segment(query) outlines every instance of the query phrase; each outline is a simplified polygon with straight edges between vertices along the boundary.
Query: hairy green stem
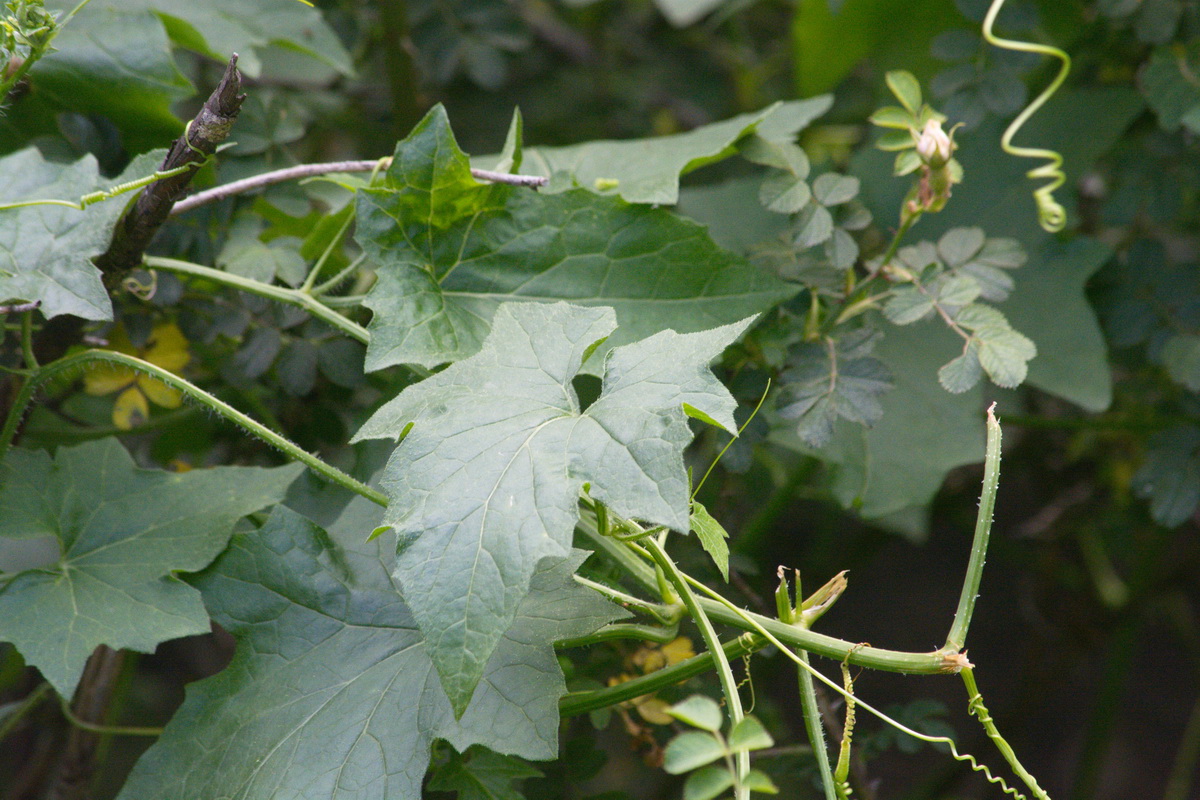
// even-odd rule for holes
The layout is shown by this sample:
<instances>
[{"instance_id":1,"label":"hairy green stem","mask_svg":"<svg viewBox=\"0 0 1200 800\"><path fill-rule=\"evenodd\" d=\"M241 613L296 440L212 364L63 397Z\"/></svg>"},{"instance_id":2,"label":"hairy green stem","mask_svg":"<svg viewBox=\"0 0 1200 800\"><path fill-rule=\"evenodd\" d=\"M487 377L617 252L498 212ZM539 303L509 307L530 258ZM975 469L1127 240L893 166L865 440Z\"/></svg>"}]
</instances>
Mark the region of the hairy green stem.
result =
<instances>
[{"instance_id":1,"label":"hairy green stem","mask_svg":"<svg viewBox=\"0 0 1200 800\"><path fill-rule=\"evenodd\" d=\"M627 623L615 623L604 626L590 635L557 641L554 647L564 649L589 646L600 642L621 639L630 639L661 644L667 644L678 637L678 625L666 627Z\"/></svg>"},{"instance_id":2,"label":"hairy green stem","mask_svg":"<svg viewBox=\"0 0 1200 800\"><path fill-rule=\"evenodd\" d=\"M854 665L906 674L944 674L956 672L962 663L938 651L927 653L913 653L866 646L789 625L771 618L738 609L733 610L719 602L701 597L697 601L712 620L753 633L761 628L788 645L840 661L847 660ZM648 591L657 594L658 590L653 567L641 560L628 545L600 535L590 514L583 514L578 527L597 548L602 550Z\"/></svg>"},{"instance_id":3,"label":"hairy green stem","mask_svg":"<svg viewBox=\"0 0 1200 800\"><path fill-rule=\"evenodd\" d=\"M305 280L298 291L304 294L313 294L312 290L325 264L335 249L339 245L354 219L354 213L348 213L345 219L307 275Z\"/></svg>"},{"instance_id":4,"label":"hairy green stem","mask_svg":"<svg viewBox=\"0 0 1200 800\"><path fill-rule=\"evenodd\" d=\"M0 435L0 461L7 452L15 435L17 427L39 386L55 376L96 363L117 364L149 375L179 391L204 407L208 408L331 481L382 506L387 506L387 497L304 450L297 445L183 378L144 360L125 354L107 350L87 350L58 360L41 368L22 385Z\"/></svg>"},{"instance_id":5,"label":"hairy green stem","mask_svg":"<svg viewBox=\"0 0 1200 800\"><path fill-rule=\"evenodd\" d=\"M699 630L708 650L712 655L717 674L726 702L728 715L732 726L736 726L744 717L738 686L720 640L709 618L688 585L687 581L657 539L648 536L645 541L648 552L674 587ZM744 784L750 768L748 750L737 753L735 775L735 800L749 800L749 790Z\"/></svg>"},{"instance_id":6,"label":"hairy green stem","mask_svg":"<svg viewBox=\"0 0 1200 800\"><path fill-rule=\"evenodd\" d=\"M923 734L908 727L854 695L813 668L795 652L753 618L750 613L738 608L720 595L695 579L687 578L688 583L712 597L746 622L761 636L776 647L788 658L815 678L826 684L837 693L896 729L916 739L929 743L941 743L948 746L954 759L968 763L972 769L985 775L988 781L999 785L1008 793L1018 800L1024 800L1023 796L1000 777L993 774L987 766L968 753L960 753L955 742L949 737ZM972 697L972 705L983 706L977 692ZM1032 788L1037 786L1030 775L1027 784ZM1039 795L1040 800L1048 800L1043 795ZM1016 760L1013 754L1010 763Z\"/></svg>"},{"instance_id":7,"label":"hairy green stem","mask_svg":"<svg viewBox=\"0 0 1200 800\"><path fill-rule=\"evenodd\" d=\"M364 344L370 343L370 334L365 328L325 305L309 294L296 290L279 287L243 277L227 272L180 260L154 256L146 256L143 261L146 267L207 279L239 290L300 308L345 334Z\"/></svg>"},{"instance_id":8,"label":"hairy green stem","mask_svg":"<svg viewBox=\"0 0 1200 800\"><path fill-rule=\"evenodd\" d=\"M655 671L612 686L594 690L569 693L561 698L559 705L560 715L564 717L575 716L608 707L673 686L693 677L709 672L715 667L712 653L706 652ZM762 638L745 634L724 644L723 651L727 660L750 654L766 646L767 642Z\"/></svg>"},{"instance_id":9,"label":"hairy green stem","mask_svg":"<svg viewBox=\"0 0 1200 800\"><path fill-rule=\"evenodd\" d=\"M1049 796L1038 784L1035 778L1021 764L1012 748L1000 734L981 698L971 668L964 668L960 673L969 697L969 711L978 718L986 733L1003 756L1013 771L1039 800L1050 800Z\"/></svg>"},{"instance_id":10,"label":"hairy green stem","mask_svg":"<svg viewBox=\"0 0 1200 800\"><path fill-rule=\"evenodd\" d=\"M21 345L25 369L36 370L39 366L33 347L33 310L25 312L22 316L21 327Z\"/></svg>"},{"instance_id":11,"label":"hairy green stem","mask_svg":"<svg viewBox=\"0 0 1200 800\"><path fill-rule=\"evenodd\" d=\"M1001 447L1001 430L995 416L993 403L987 411L987 442L985 452L985 466L983 483L971 553L955 616L943 650L947 652L959 652L963 648L977 598L986 557L999 478Z\"/></svg>"},{"instance_id":12,"label":"hairy green stem","mask_svg":"<svg viewBox=\"0 0 1200 800\"><path fill-rule=\"evenodd\" d=\"M817 763L826 800L837 800L834 778L830 762L813 679L810 672L812 668L806 651L801 650L798 655L806 668L798 668L797 673L802 713L807 734Z\"/></svg>"}]
</instances>

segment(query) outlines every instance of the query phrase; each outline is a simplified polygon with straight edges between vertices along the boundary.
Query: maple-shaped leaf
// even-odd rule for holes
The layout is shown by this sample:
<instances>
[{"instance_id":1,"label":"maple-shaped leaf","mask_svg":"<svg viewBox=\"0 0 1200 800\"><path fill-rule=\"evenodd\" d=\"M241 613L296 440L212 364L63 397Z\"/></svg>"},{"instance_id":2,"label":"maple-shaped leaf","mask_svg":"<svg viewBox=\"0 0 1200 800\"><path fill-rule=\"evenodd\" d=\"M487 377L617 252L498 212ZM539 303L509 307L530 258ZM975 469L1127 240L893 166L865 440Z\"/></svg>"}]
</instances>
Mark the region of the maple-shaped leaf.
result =
<instances>
[{"instance_id":1,"label":"maple-shaped leaf","mask_svg":"<svg viewBox=\"0 0 1200 800\"><path fill-rule=\"evenodd\" d=\"M798 289L716 245L704 228L665 209L630 204L616 197L602 197L581 188L554 195L505 185L480 184L471 176L469 159L456 144L444 111L439 105L398 146L382 187L359 191L356 238L378 268L378 278L364 302L374 313L366 362L368 372L404 362L432 367L477 353L497 307L506 301L563 301L614 308L621 327L608 346L635 341L662 330L694 331L730 323L763 311L793 296Z\"/></svg>"},{"instance_id":2,"label":"maple-shaped leaf","mask_svg":"<svg viewBox=\"0 0 1200 800\"><path fill-rule=\"evenodd\" d=\"M749 320L698 333L663 332L636 343L611 349L605 360L601 395L583 410L572 384L584 361L615 329L613 309L580 307L559 303L502 305L480 352L407 389L371 417L354 439L405 437L387 464L381 484L391 501L383 521L399 533L396 575L426 638L431 656L457 712L463 711L495 647L511 624L540 558L565 556L569 549L581 485L589 482L591 496L609 504L618 514L687 533L689 526L689 487L682 454L691 437L687 414L735 432L734 399L709 370L709 363L749 325Z\"/></svg>"},{"instance_id":3,"label":"maple-shaped leaf","mask_svg":"<svg viewBox=\"0 0 1200 800\"><path fill-rule=\"evenodd\" d=\"M418 800L434 738L446 739L460 752L477 743L506 754L542 761L556 757L559 725L558 700L567 690L551 644L556 640L586 635L625 612L573 581L572 574L586 554L581 551L540 567L509 631L497 647L470 706L458 721L434 672L421 634L390 576L392 540L365 541L381 514L378 508L359 498L326 531L289 509L278 506L261 530L235 535L228 549L205 571L189 580L200 590L213 617L238 640L235 656L224 672L188 686L187 697L156 744L139 761L120 795L121 800L163 797L173 800L254 800L283 797L316 800Z\"/></svg>"},{"instance_id":4,"label":"maple-shaped leaf","mask_svg":"<svg viewBox=\"0 0 1200 800\"><path fill-rule=\"evenodd\" d=\"M40 312L48 318L66 313L92 320L112 319L112 307L98 270L90 260L107 250L114 225L133 193L88 206L84 210L52 205L36 205L17 208L0 208L0 301L41 301ZM36 148L31 147L0 158L0 205L36 200L51 199L78 202L83 195L153 173L162 159L162 150L136 158L116 180L101 179L96 159L90 154L71 164L46 162Z\"/></svg>"},{"instance_id":5,"label":"maple-shaped leaf","mask_svg":"<svg viewBox=\"0 0 1200 800\"><path fill-rule=\"evenodd\" d=\"M99 644L151 653L162 641L210 631L210 624L199 594L173 574L201 570L225 547L238 518L281 500L303 467L297 464L273 469L222 467L177 473L136 469L130 456L116 440L110 438L72 448L59 448L53 460L43 451L11 450L0 466L0 537L52 539L60 554L54 562L18 573L0 588L0 640L12 643L64 698L72 696L87 658Z\"/></svg>"},{"instance_id":6,"label":"maple-shaped leaf","mask_svg":"<svg viewBox=\"0 0 1200 800\"><path fill-rule=\"evenodd\" d=\"M836 340L801 345L788 360L788 369L783 374L780 414L785 418L796 420L796 430L801 439L813 447L822 447L832 440L835 422L840 418L870 426L882 417L884 411L879 398L893 386L891 373L883 363L869 355L881 335L875 329L864 328L847 333Z\"/></svg>"}]
</instances>

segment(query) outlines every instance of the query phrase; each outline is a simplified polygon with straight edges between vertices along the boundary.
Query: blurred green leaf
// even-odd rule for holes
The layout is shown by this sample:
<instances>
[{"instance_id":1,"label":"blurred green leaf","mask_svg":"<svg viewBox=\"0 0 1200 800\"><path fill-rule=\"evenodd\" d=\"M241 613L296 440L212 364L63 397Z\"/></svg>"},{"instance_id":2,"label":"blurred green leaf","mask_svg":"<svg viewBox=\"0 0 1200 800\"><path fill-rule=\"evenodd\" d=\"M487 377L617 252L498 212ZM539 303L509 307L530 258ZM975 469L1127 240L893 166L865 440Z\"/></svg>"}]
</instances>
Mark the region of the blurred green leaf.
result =
<instances>
[{"instance_id":1,"label":"blurred green leaf","mask_svg":"<svg viewBox=\"0 0 1200 800\"><path fill-rule=\"evenodd\" d=\"M729 550L727 542L729 535L722 525L710 514L702 504L693 500L690 523L692 532L695 532L703 548L713 560L725 581L729 581ZM692 722L700 727L705 727Z\"/></svg>"},{"instance_id":2,"label":"blurred green leaf","mask_svg":"<svg viewBox=\"0 0 1200 800\"><path fill-rule=\"evenodd\" d=\"M458 800L523 800L524 795L513 786L515 782L530 778L542 777L542 773L535 768L515 758L498 754L478 745L474 745L464 754L453 753L448 762L438 767L428 784L431 790L457 792Z\"/></svg>"},{"instance_id":3,"label":"blurred green leaf","mask_svg":"<svg viewBox=\"0 0 1200 800\"><path fill-rule=\"evenodd\" d=\"M566 186L575 185L595 191L598 182L616 187L609 191L632 203L672 205L678 201L680 176L735 154L737 144L754 132L767 141L791 142L797 134L829 109L833 97L826 95L803 100L777 103L764 109L674 135L626 141L598 141L565 147L525 148L523 170L527 174L566 177Z\"/></svg>"},{"instance_id":4,"label":"blurred green leaf","mask_svg":"<svg viewBox=\"0 0 1200 800\"><path fill-rule=\"evenodd\" d=\"M711 733L699 731L686 731L673 738L666 747L663 756L663 769L670 774L684 774L725 756L726 749Z\"/></svg>"}]
</instances>

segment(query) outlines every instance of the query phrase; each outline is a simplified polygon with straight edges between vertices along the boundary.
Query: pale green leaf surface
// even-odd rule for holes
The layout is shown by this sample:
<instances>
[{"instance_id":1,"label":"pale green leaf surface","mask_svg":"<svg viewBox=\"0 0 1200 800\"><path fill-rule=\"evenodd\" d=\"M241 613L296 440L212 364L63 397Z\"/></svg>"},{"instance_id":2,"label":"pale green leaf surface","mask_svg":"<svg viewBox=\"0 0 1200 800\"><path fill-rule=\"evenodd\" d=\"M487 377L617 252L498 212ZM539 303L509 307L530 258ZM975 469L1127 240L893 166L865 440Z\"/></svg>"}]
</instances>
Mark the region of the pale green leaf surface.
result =
<instances>
[{"instance_id":1,"label":"pale green leaf surface","mask_svg":"<svg viewBox=\"0 0 1200 800\"><path fill-rule=\"evenodd\" d=\"M683 796L685 800L712 800L733 786L734 780L733 776L728 769L723 766L709 766L698 770L690 775L685 782Z\"/></svg>"},{"instance_id":2,"label":"pale green leaf surface","mask_svg":"<svg viewBox=\"0 0 1200 800\"><path fill-rule=\"evenodd\" d=\"M774 746L774 741L762 724L756 717L746 716L731 729L728 740L728 744L731 751L749 751L765 749Z\"/></svg>"},{"instance_id":3,"label":"pale green leaf surface","mask_svg":"<svg viewBox=\"0 0 1200 800\"><path fill-rule=\"evenodd\" d=\"M369 372L402 362L432 366L470 356L479 349L498 305L511 300L564 301L614 307L621 327L607 346L633 341L663 330L694 331L732 322L760 312L792 296L797 289L715 245L703 228L665 210L627 204L618 198L602 198L581 190L551 196L509 186L477 184L470 175L468 160L454 141L444 111L438 106L400 146L387 176L388 187L360 192L357 239L379 267L379 277L364 303L374 311L366 365Z\"/></svg>"},{"instance_id":4,"label":"pale green leaf surface","mask_svg":"<svg viewBox=\"0 0 1200 800\"><path fill-rule=\"evenodd\" d=\"M682 774L710 763L724 755L727 751L718 740L709 732L695 731L687 731L678 735L669 742L663 754L663 769L670 774Z\"/></svg>"},{"instance_id":5,"label":"pale green leaf surface","mask_svg":"<svg viewBox=\"0 0 1200 800\"><path fill-rule=\"evenodd\" d=\"M99 644L151 653L162 641L209 631L209 623L198 593L173 575L202 569L225 547L237 519L280 500L303 467L295 465L273 469L222 467L173 473L137 469L123 447L112 438L58 451L54 460L42 451L11 450L0 468L0 537L55 537L61 551L53 564L20 573L0 589L0 640L11 642L65 698L72 695L87 658Z\"/></svg>"},{"instance_id":6,"label":"pale green leaf surface","mask_svg":"<svg viewBox=\"0 0 1200 800\"><path fill-rule=\"evenodd\" d=\"M768 210L783 214L791 214L800 211L810 200L812 193L808 185L803 179L782 172L770 175L763 182L760 188L759 199Z\"/></svg>"},{"instance_id":7,"label":"pale green leaf surface","mask_svg":"<svg viewBox=\"0 0 1200 800\"><path fill-rule=\"evenodd\" d=\"M576 550L564 560L542 563L508 633L499 644L469 708L457 722L441 688L412 615L389 575L391 540L365 541L381 510L357 498L327 532L288 509L278 507L261 530L237 536L211 568L193 579L212 615L239 642L232 662L223 672L188 687L186 699L158 741L138 763L119 798L126 800L165 796L177 800L258 800L269 796L307 800L418 800L433 738L447 739L460 752L479 743L503 754L545 760L557 755L558 702L566 687L550 643L559 639L585 635L624 613L570 578L585 554Z\"/></svg>"},{"instance_id":8,"label":"pale green leaf surface","mask_svg":"<svg viewBox=\"0 0 1200 800\"><path fill-rule=\"evenodd\" d=\"M41 313L48 318L68 313L90 320L112 319L112 306L92 258L104 252L110 243L112 228L133 194L127 194L80 209L45 205L0 210L0 301L41 301ZM28 148L0 158L0 175L5 176L0 188L0 204L31 200L54 199L78 202L82 195L153 173L161 160L162 152L144 154L133 161L118 178L111 180L100 178L95 158L89 155L69 165L46 162L35 148Z\"/></svg>"},{"instance_id":9,"label":"pale green leaf surface","mask_svg":"<svg viewBox=\"0 0 1200 800\"><path fill-rule=\"evenodd\" d=\"M613 310L556 304L504 304L496 314L491 333L480 352L407 389L373 415L354 438L398 438L412 426L388 463L381 485L391 500L384 521L400 534L396 575L429 642L430 653L456 709L463 709L495 647L510 625L540 558L566 556L577 517L579 488L588 481L591 495L622 516L689 531L689 488L682 452L692 437L683 406L689 406L733 433L735 402L707 365L744 331L751 320L689 335L667 331L607 353L600 397L582 412L572 384L585 358L615 329Z\"/></svg>"},{"instance_id":10,"label":"pale green leaf surface","mask_svg":"<svg viewBox=\"0 0 1200 800\"><path fill-rule=\"evenodd\" d=\"M1164 365L1173 380L1192 391L1200 391L1200 337L1193 334L1177 334L1168 339L1163 348L1161 356Z\"/></svg>"},{"instance_id":11,"label":"pale green leaf surface","mask_svg":"<svg viewBox=\"0 0 1200 800\"><path fill-rule=\"evenodd\" d=\"M759 111L744 114L683 133L660 137L625 141L598 141L564 147L526 148L523 166L524 173L550 177L557 174L569 177L565 185L573 184L594 191L598 181L618 181L612 191L631 203L674 204L678 201L680 176L698 168L734 155L738 142L753 133L769 141L793 140L797 133L828 110L832 103L832 95L823 95L803 100L777 103Z\"/></svg>"},{"instance_id":12,"label":"pale green leaf surface","mask_svg":"<svg viewBox=\"0 0 1200 800\"><path fill-rule=\"evenodd\" d=\"M724 716L717 702L703 695L693 695L670 707L667 713L685 723L711 732L720 730L723 724Z\"/></svg>"},{"instance_id":13,"label":"pale green leaf surface","mask_svg":"<svg viewBox=\"0 0 1200 800\"><path fill-rule=\"evenodd\" d=\"M475 745L464 754L453 754L449 762L441 766L429 782L429 789L456 792L459 800L524 800L524 796L512 785L516 781L543 776L540 771L518 760Z\"/></svg>"},{"instance_id":14,"label":"pale green leaf surface","mask_svg":"<svg viewBox=\"0 0 1200 800\"><path fill-rule=\"evenodd\" d=\"M223 62L227 61L232 53L239 53L238 68L251 77L259 77L263 50L272 46L285 48L313 58L348 75L354 71L351 59L336 34L324 21L319 11L294 0L257 0L249 6L241 0L206 0L202 3L191 0L94 0L85 11L98 14L102 9L114 8L129 12L148 10L159 16L172 39L181 46ZM60 3L59 7L75 6L74 2Z\"/></svg>"},{"instance_id":15,"label":"pale green leaf surface","mask_svg":"<svg viewBox=\"0 0 1200 800\"><path fill-rule=\"evenodd\" d=\"M692 531L696 533L701 545L715 563L725 581L729 581L729 550L727 541L730 535L719 522L714 518L700 502L693 501L690 523Z\"/></svg>"}]
</instances>

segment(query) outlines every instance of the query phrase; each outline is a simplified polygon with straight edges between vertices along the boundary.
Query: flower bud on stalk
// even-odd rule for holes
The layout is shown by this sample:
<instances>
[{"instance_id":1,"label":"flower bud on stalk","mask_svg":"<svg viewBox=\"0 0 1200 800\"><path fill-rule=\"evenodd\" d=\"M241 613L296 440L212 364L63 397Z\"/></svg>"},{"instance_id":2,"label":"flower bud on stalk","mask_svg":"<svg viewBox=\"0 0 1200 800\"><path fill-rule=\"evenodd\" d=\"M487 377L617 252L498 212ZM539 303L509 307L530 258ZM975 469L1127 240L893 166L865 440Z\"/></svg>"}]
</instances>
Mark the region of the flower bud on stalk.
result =
<instances>
[{"instance_id":1,"label":"flower bud on stalk","mask_svg":"<svg viewBox=\"0 0 1200 800\"><path fill-rule=\"evenodd\" d=\"M955 146L951 137L943 129L939 120L930 118L926 123L917 141L916 150L921 159L934 168L942 167L949 162Z\"/></svg>"}]
</instances>

